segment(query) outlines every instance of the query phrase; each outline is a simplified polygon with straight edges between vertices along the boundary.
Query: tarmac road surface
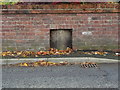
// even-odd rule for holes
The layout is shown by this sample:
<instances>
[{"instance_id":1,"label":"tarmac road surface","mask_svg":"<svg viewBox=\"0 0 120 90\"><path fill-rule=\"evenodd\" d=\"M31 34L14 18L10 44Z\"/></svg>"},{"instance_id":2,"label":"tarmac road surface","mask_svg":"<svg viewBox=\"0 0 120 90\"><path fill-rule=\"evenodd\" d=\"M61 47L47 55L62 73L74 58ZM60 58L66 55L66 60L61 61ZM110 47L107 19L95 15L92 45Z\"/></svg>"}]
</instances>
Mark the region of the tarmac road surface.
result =
<instances>
[{"instance_id":1,"label":"tarmac road surface","mask_svg":"<svg viewBox=\"0 0 120 90\"><path fill-rule=\"evenodd\" d=\"M59 66L39 67L3 67L2 70L2 88L118 88L118 64L99 64L99 67L97 68L82 68L78 65L66 66Z\"/></svg>"}]
</instances>

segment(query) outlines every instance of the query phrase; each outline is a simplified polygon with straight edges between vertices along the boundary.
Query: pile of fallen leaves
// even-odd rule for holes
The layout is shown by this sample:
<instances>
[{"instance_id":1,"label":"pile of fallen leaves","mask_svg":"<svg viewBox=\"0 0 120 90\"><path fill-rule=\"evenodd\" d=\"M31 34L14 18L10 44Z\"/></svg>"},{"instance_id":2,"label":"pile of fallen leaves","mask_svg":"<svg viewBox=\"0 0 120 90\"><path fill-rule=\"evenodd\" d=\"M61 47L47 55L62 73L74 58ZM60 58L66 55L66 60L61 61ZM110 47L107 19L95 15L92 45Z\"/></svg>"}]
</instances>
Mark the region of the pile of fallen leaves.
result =
<instances>
[{"instance_id":1,"label":"pile of fallen leaves","mask_svg":"<svg viewBox=\"0 0 120 90\"><path fill-rule=\"evenodd\" d=\"M45 51L41 50L36 52L27 50L23 51L5 51L1 53L2 55L2 57L9 57L7 58L12 57L17 57L15 58L19 57L17 58L22 57L39 57L49 55L62 55L60 56L65 55L70 55L68 56L72 55L73 52L75 56L76 55L98 55L105 56L109 55L116 56L120 56L120 52L113 52L111 53L107 51L96 51L98 50L94 51L91 51L87 50L89 51L79 50L81 51L77 50L74 50L68 47L67 46L66 50L60 50L53 48L48 49L50 50Z\"/></svg>"},{"instance_id":2,"label":"pile of fallen leaves","mask_svg":"<svg viewBox=\"0 0 120 90\"><path fill-rule=\"evenodd\" d=\"M80 52L80 54L84 54L91 55L101 55L105 56L108 55L108 52L100 51L91 51L87 52Z\"/></svg>"},{"instance_id":3,"label":"pile of fallen leaves","mask_svg":"<svg viewBox=\"0 0 120 90\"><path fill-rule=\"evenodd\" d=\"M92 55L99 55L104 56L111 55L116 56L120 56L120 52L112 52L112 53L105 51L85 51L87 52L81 51L79 54Z\"/></svg>"},{"instance_id":4,"label":"pile of fallen leaves","mask_svg":"<svg viewBox=\"0 0 120 90\"><path fill-rule=\"evenodd\" d=\"M4 57L8 56L9 57L24 57L35 56L35 52L31 51L4 51L6 52L2 52L2 56Z\"/></svg>"},{"instance_id":5,"label":"pile of fallen leaves","mask_svg":"<svg viewBox=\"0 0 120 90\"><path fill-rule=\"evenodd\" d=\"M71 53L72 53L73 50L72 49L68 47L66 50L60 50L52 48L51 48L47 51L42 51L42 50L37 52L29 51L28 50L24 51L6 51L2 52L2 56L4 57L8 56L9 57L39 57L41 55L67 55Z\"/></svg>"},{"instance_id":6,"label":"pile of fallen leaves","mask_svg":"<svg viewBox=\"0 0 120 90\"><path fill-rule=\"evenodd\" d=\"M10 66L14 66L27 67L32 67L45 66L57 66L70 65L79 65L83 68L87 68L98 67L98 65L96 63L92 62L81 62L83 63L75 62L69 62L65 61L57 62L53 62L41 60L40 61L32 62L27 62L15 64L11 64Z\"/></svg>"},{"instance_id":7,"label":"pile of fallen leaves","mask_svg":"<svg viewBox=\"0 0 120 90\"><path fill-rule=\"evenodd\" d=\"M68 54L72 53L73 50L72 49L68 47L66 50L60 50L53 48L51 48L47 51L39 51L38 50L37 55L61 55Z\"/></svg>"},{"instance_id":8,"label":"pile of fallen leaves","mask_svg":"<svg viewBox=\"0 0 120 90\"><path fill-rule=\"evenodd\" d=\"M32 62L28 63L30 62L26 63L21 63L17 65L20 66L30 66L34 67L39 66L57 66L66 65L70 64L66 61L57 63L53 62L51 62L42 60L40 61Z\"/></svg>"}]
</instances>

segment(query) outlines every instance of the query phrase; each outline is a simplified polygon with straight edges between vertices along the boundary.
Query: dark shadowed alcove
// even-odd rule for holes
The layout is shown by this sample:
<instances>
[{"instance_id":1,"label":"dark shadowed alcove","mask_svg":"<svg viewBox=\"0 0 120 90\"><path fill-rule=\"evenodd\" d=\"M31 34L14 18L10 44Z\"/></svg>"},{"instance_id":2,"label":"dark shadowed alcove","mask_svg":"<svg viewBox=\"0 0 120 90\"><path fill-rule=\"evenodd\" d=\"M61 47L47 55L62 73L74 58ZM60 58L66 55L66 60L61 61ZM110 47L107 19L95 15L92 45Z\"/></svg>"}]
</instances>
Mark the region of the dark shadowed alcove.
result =
<instances>
[{"instance_id":1,"label":"dark shadowed alcove","mask_svg":"<svg viewBox=\"0 0 120 90\"><path fill-rule=\"evenodd\" d=\"M72 48L72 29L51 29L50 32L50 47L53 48L60 49L61 50L65 50L67 47Z\"/></svg>"}]
</instances>

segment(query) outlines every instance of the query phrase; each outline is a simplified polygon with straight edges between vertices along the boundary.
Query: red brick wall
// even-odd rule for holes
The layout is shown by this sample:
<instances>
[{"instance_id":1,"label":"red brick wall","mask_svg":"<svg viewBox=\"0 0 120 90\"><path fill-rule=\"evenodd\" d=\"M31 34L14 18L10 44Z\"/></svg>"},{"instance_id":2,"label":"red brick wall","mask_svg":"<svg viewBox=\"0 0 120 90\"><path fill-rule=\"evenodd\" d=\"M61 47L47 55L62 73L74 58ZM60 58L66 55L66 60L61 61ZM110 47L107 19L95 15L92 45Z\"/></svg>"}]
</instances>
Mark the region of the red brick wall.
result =
<instances>
[{"instance_id":1,"label":"red brick wall","mask_svg":"<svg viewBox=\"0 0 120 90\"><path fill-rule=\"evenodd\" d=\"M72 10L69 12L68 13L57 10L59 12L55 12L54 10L49 11L45 14L44 15L45 11L40 12L38 9L39 12L35 12L35 10L32 10L32 12L29 10L22 12L24 11L16 10L19 12L17 12L14 10L8 10L7 12L3 11L2 20L2 42L3 50L12 50L16 49L18 50L31 49L38 50L42 48L48 49L49 47L50 49L50 29L72 29L73 39L73 48L82 49L114 49L118 48L118 30L119 30L118 26L119 22L118 15L119 13L113 12L115 13L109 13L114 11L115 9L111 9L111 11L105 11L103 14L100 10L101 13L97 13L97 11L93 13L91 13L88 11L87 13L82 11L81 12L78 10L79 13L72 11ZM116 9L117 12L119 12L117 10L119 9ZM21 14L17 13L20 12L21 12ZM68 7L70 5L69 3ZM102 9L103 11L105 10L103 9ZM90 11L93 12L93 11L94 10Z\"/></svg>"}]
</instances>

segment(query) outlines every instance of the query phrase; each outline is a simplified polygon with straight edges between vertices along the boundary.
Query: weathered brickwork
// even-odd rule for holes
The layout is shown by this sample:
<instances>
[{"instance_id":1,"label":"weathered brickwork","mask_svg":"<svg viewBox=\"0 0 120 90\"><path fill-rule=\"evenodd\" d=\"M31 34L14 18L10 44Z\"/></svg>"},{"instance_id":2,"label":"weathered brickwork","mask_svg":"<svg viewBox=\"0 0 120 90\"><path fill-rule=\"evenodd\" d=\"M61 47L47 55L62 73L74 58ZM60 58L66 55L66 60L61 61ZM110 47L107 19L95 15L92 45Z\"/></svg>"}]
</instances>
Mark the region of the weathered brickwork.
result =
<instances>
[{"instance_id":1,"label":"weathered brickwork","mask_svg":"<svg viewBox=\"0 0 120 90\"><path fill-rule=\"evenodd\" d=\"M41 13L38 9L39 13L37 14L33 14L32 12L34 12L35 13L35 9L30 12L23 12L20 14L17 12L13 10L15 12L7 14L10 11L9 9L8 12L4 12L3 10L2 21L2 42L3 50L16 50L34 49L32 50L46 49L50 48L50 30L53 29L72 29L72 42L73 48L80 49L117 49L118 47L118 36L119 26L118 28L119 22L119 13L117 13L118 11L114 13L110 13L107 11L103 13L96 13L98 12L90 13L91 12L83 13L78 13L71 11L67 13L62 12L61 14L59 10L56 10L60 13L51 10L45 14L42 11ZM73 6L66 4L69 7L74 7L74 4ZM118 7L115 3L115 5L112 5L117 8ZM59 3L58 6L55 7L60 7ZM113 7L111 6L107 6L111 8ZM92 4L91 7L94 8L95 6L92 7ZM108 7L106 6L102 5L105 7ZM49 5L48 5L49 7L51 6ZM84 8L86 8L85 5ZM13 7L12 5L11 8ZM21 10L16 10L19 11ZM55 13L50 13L53 12Z\"/></svg>"}]
</instances>

